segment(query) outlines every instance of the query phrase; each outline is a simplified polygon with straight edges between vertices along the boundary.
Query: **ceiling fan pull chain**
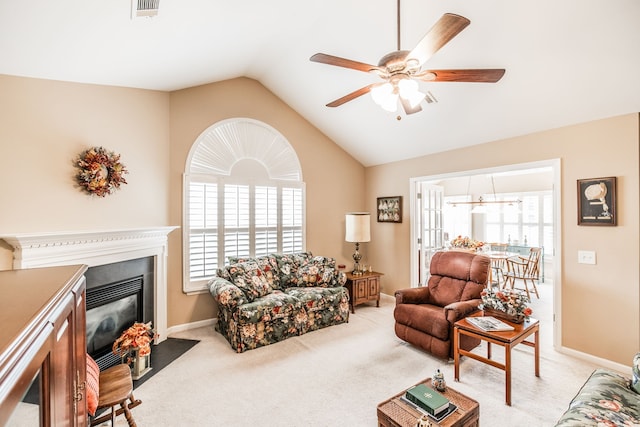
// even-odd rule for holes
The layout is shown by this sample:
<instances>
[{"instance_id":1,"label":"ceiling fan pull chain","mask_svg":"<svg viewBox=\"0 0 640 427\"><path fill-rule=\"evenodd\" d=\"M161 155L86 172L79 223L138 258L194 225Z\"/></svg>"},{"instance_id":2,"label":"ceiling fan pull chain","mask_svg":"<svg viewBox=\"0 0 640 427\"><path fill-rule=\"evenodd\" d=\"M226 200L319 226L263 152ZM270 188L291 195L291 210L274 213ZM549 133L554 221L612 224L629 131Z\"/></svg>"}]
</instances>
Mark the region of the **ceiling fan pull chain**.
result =
<instances>
[{"instance_id":1,"label":"ceiling fan pull chain","mask_svg":"<svg viewBox=\"0 0 640 427\"><path fill-rule=\"evenodd\" d=\"M400 21L400 0L397 0L397 50L400 51L401 49L401 41L400 36L401 38Z\"/></svg>"}]
</instances>

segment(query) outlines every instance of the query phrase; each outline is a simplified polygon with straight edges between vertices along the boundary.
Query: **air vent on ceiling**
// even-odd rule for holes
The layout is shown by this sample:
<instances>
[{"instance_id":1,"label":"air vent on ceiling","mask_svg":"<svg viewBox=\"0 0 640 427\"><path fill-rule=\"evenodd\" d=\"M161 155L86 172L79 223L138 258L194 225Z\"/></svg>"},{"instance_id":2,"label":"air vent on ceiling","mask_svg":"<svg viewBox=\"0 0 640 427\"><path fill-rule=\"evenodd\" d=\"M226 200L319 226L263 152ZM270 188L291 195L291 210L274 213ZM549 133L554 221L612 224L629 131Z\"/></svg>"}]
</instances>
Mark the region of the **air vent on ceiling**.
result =
<instances>
[{"instance_id":1,"label":"air vent on ceiling","mask_svg":"<svg viewBox=\"0 0 640 427\"><path fill-rule=\"evenodd\" d=\"M159 3L160 0L132 0L132 19L139 17L150 17L157 16L158 13Z\"/></svg>"}]
</instances>

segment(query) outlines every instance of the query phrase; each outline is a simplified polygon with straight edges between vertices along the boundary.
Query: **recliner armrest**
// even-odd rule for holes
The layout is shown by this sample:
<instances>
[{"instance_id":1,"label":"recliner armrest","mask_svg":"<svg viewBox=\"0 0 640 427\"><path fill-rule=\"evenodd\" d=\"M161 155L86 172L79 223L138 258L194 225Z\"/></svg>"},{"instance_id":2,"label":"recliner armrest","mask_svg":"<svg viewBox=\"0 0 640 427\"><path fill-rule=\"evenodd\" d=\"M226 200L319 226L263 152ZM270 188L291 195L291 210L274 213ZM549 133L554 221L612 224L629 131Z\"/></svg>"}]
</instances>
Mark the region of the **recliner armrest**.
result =
<instances>
[{"instance_id":1,"label":"recliner armrest","mask_svg":"<svg viewBox=\"0 0 640 427\"><path fill-rule=\"evenodd\" d=\"M479 310L477 306L481 303L481 299L474 299L470 300L462 301L452 303L444 307L445 315L448 322L452 324L461 319Z\"/></svg>"},{"instance_id":2,"label":"recliner armrest","mask_svg":"<svg viewBox=\"0 0 640 427\"><path fill-rule=\"evenodd\" d=\"M395 292L396 304L421 304L430 302L430 293L428 287L421 287L417 288L402 289Z\"/></svg>"}]
</instances>

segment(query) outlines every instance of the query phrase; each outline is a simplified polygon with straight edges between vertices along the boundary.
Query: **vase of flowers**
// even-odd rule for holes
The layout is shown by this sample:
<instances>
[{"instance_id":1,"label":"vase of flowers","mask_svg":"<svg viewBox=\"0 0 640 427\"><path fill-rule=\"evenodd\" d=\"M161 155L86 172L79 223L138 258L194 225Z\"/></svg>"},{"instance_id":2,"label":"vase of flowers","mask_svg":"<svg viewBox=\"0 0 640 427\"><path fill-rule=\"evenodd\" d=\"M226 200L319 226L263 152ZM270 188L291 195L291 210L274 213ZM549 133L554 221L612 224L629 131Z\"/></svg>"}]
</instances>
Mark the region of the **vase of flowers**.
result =
<instances>
[{"instance_id":1,"label":"vase of flowers","mask_svg":"<svg viewBox=\"0 0 640 427\"><path fill-rule=\"evenodd\" d=\"M504 319L516 323L521 323L525 320L528 320L533 311L528 305L530 301L524 293L514 290L502 290L484 289L481 294L482 303L478 306L486 315Z\"/></svg>"},{"instance_id":2,"label":"vase of flowers","mask_svg":"<svg viewBox=\"0 0 640 427\"><path fill-rule=\"evenodd\" d=\"M481 241L477 241L472 239L467 236L463 237L460 235L450 241L450 244L452 248L472 250L475 250L482 247L485 243Z\"/></svg>"},{"instance_id":3,"label":"vase of flowers","mask_svg":"<svg viewBox=\"0 0 640 427\"><path fill-rule=\"evenodd\" d=\"M150 363L151 343L157 336L151 325L151 322L145 323L136 322L122 333L120 337L115 341L112 347L112 352L120 357L123 362L132 366L132 379L137 380L151 369Z\"/></svg>"}]
</instances>

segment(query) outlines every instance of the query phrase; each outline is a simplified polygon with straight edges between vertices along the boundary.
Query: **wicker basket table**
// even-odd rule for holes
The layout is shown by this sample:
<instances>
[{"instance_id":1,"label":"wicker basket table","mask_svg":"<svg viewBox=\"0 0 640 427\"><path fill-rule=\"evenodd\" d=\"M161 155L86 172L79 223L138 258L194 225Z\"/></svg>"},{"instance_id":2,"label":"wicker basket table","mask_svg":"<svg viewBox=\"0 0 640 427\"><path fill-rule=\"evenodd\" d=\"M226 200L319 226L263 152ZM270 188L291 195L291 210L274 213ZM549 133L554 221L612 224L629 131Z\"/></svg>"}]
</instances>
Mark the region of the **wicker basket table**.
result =
<instances>
[{"instance_id":1,"label":"wicker basket table","mask_svg":"<svg viewBox=\"0 0 640 427\"><path fill-rule=\"evenodd\" d=\"M381 403L377 407L378 427L415 427L418 419L423 415L422 413L403 402L401 398L404 394L406 390L403 391ZM432 425L444 427L479 427L479 403L448 386L446 391L441 393L458 407L456 411L447 417L439 424L432 420ZM427 378L417 384L425 384L431 388L431 378Z\"/></svg>"}]
</instances>

